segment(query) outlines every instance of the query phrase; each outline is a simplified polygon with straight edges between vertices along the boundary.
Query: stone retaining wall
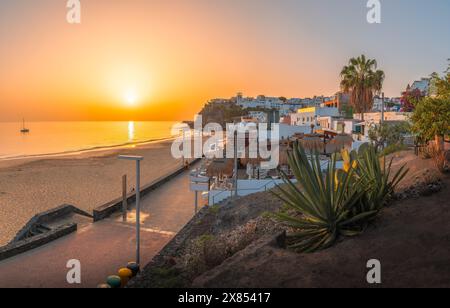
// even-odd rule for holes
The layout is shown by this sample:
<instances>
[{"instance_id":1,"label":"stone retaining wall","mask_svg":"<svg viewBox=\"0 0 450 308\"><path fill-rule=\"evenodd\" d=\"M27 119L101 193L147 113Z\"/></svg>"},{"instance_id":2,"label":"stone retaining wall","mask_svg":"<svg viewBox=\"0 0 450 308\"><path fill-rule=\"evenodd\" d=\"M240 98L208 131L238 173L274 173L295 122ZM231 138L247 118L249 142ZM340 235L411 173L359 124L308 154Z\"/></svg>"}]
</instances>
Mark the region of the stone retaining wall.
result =
<instances>
[{"instance_id":1,"label":"stone retaining wall","mask_svg":"<svg viewBox=\"0 0 450 308\"><path fill-rule=\"evenodd\" d=\"M64 236L74 232L77 230L77 224L72 223L70 224L64 225L39 235L38 235L0 247L0 261L4 260L36 248L51 242Z\"/></svg>"},{"instance_id":2,"label":"stone retaining wall","mask_svg":"<svg viewBox=\"0 0 450 308\"><path fill-rule=\"evenodd\" d=\"M94 209L93 214L94 222L97 222L109 217L114 213L122 211L122 198L119 198L98 207ZM142 197L160 187L182 173L187 170L184 168L180 168L168 175L164 176L141 188L141 197ZM128 207L129 209L136 199L136 193L135 192L127 194L127 201ZM194 164L201 159L197 159L190 163L190 165Z\"/></svg>"}]
</instances>

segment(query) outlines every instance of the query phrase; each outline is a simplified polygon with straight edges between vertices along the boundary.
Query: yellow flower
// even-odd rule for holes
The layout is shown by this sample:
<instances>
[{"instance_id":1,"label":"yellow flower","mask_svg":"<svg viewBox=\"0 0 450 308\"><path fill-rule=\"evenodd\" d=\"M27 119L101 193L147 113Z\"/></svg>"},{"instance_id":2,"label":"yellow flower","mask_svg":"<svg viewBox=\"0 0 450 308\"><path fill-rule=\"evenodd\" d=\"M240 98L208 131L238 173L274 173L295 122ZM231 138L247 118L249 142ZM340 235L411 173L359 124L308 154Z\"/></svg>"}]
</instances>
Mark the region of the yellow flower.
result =
<instances>
[{"instance_id":1,"label":"yellow flower","mask_svg":"<svg viewBox=\"0 0 450 308\"><path fill-rule=\"evenodd\" d=\"M356 160L354 160L352 166L353 169L357 169L358 167L358 161Z\"/></svg>"},{"instance_id":2,"label":"yellow flower","mask_svg":"<svg viewBox=\"0 0 450 308\"><path fill-rule=\"evenodd\" d=\"M351 160L348 150L345 149L341 151L341 155L344 162L350 162L350 158Z\"/></svg>"},{"instance_id":3,"label":"yellow flower","mask_svg":"<svg viewBox=\"0 0 450 308\"><path fill-rule=\"evenodd\" d=\"M350 162L345 161L343 167L343 169L347 174L350 170L351 166Z\"/></svg>"}]
</instances>

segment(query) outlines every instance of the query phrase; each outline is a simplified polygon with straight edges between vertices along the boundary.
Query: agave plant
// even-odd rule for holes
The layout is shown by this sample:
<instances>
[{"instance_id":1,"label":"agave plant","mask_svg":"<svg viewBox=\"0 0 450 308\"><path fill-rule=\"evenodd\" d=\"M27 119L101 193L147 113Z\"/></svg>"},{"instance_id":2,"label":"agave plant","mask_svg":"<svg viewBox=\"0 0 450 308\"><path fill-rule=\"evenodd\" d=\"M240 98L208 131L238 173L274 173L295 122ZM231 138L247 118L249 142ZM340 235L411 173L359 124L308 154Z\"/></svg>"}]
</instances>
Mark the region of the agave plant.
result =
<instances>
[{"instance_id":1,"label":"agave plant","mask_svg":"<svg viewBox=\"0 0 450 308\"><path fill-rule=\"evenodd\" d=\"M365 188L366 192L360 205L361 207L358 211L378 211L386 205L388 201L392 196L397 186L409 171L404 164L395 174L392 174L392 168L393 158L387 164L385 156L380 157L377 153L375 147L369 144L368 146L361 148L358 154L358 167L355 173L356 176L360 182L360 185Z\"/></svg>"},{"instance_id":2,"label":"agave plant","mask_svg":"<svg viewBox=\"0 0 450 308\"><path fill-rule=\"evenodd\" d=\"M276 213L277 218L284 223L298 231L297 233L290 235L293 244L289 247L302 252L312 252L330 247L341 235L348 236L357 234L360 230L359 225L363 224L377 214L377 211L365 211L354 214L353 208L358 205L362 197L367 191L360 189L361 185L355 185L355 166L350 166L347 172L336 168L336 155L334 155L326 170L322 171L319 154L315 153L308 158L303 148L296 142L292 152L288 154L288 162L298 183L294 183L283 173L281 174L285 185L278 186L279 192L275 194L295 213Z\"/></svg>"}]
</instances>

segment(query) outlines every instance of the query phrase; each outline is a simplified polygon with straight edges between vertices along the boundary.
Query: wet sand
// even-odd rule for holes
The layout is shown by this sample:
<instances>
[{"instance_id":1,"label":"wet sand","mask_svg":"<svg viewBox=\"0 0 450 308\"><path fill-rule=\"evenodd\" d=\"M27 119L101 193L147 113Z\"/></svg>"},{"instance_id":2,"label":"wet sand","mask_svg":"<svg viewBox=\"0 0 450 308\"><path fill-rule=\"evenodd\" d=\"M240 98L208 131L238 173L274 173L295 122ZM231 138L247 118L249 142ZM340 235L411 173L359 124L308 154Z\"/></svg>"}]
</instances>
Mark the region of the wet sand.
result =
<instances>
[{"instance_id":1,"label":"wet sand","mask_svg":"<svg viewBox=\"0 0 450 308\"><path fill-rule=\"evenodd\" d=\"M162 141L134 147L112 149L82 153L57 157L36 158L6 161L0 161L0 246L7 244L24 225L35 215L63 204L71 204L91 214L94 208L121 196L121 179L124 174L128 174L128 188L130 192L135 186L135 162L121 161L117 159L117 155L122 154L141 155L145 158L141 165L142 175L141 183L146 184L173 171L181 165L181 161L173 158L170 151L172 141Z\"/></svg>"}]
</instances>

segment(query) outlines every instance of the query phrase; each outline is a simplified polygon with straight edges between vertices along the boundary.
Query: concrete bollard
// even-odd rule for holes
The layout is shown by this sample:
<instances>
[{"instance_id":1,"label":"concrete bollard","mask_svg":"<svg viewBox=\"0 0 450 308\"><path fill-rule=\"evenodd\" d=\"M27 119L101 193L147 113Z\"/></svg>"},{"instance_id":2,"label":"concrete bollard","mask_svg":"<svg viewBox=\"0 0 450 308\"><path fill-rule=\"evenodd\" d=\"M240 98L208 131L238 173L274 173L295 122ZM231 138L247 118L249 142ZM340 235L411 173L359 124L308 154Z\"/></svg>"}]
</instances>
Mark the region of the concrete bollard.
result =
<instances>
[{"instance_id":1,"label":"concrete bollard","mask_svg":"<svg viewBox=\"0 0 450 308\"><path fill-rule=\"evenodd\" d=\"M127 268L123 268L118 271L118 275L121 279L121 287L125 287L129 281L133 276L133 272L129 269Z\"/></svg>"},{"instance_id":2,"label":"concrete bollard","mask_svg":"<svg viewBox=\"0 0 450 308\"><path fill-rule=\"evenodd\" d=\"M121 286L121 278L118 276L114 275L107 277L107 283L110 287L114 289L115 288L120 288Z\"/></svg>"},{"instance_id":3,"label":"concrete bollard","mask_svg":"<svg viewBox=\"0 0 450 308\"><path fill-rule=\"evenodd\" d=\"M133 278L134 277L138 274L140 270L139 265L135 262L129 262L127 266L127 269L131 270L132 274Z\"/></svg>"}]
</instances>

